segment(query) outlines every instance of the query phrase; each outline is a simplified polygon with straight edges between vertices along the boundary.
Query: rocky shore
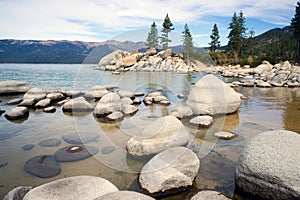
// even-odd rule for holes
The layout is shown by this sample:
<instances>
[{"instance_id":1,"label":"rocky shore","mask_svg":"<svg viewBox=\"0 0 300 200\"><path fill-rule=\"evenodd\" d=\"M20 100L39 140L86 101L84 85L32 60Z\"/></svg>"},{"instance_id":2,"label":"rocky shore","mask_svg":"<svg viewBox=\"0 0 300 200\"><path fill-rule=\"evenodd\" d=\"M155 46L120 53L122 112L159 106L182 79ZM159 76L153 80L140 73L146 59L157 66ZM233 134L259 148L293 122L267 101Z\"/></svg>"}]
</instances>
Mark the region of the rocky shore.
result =
<instances>
[{"instance_id":1,"label":"rocky shore","mask_svg":"<svg viewBox=\"0 0 300 200\"><path fill-rule=\"evenodd\" d=\"M138 177L138 181L145 194L129 191L121 191L107 180L100 177L84 176L71 177L44 184L33 188L30 186L18 187L9 192L4 199L72 199L76 198L85 199L152 199L169 192L187 190L194 184L195 178L201 170L201 161L196 153L189 146L189 139L192 135L185 126L180 119L185 118L191 126L200 127L204 129L213 125L215 116L231 114L238 111L243 96L229 86L258 86L268 83L272 86L282 86L295 87L299 86L300 67L293 66L288 62L281 63L274 66L266 62L254 69L247 67L216 67L225 77L236 77L242 80L228 85L214 75L206 75L197 82L183 101L182 105L176 105L168 111L167 115L152 121L139 133L129 139L126 145L127 152L133 157L146 156L152 157L142 168ZM7 104L16 106L4 114L8 120L25 120L29 117L31 110L42 110L46 112L55 112L60 108L63 112L75 114L83 112L92 113L96 120L100 120L106 123L118 122L131 117L139 112L139 105L154 106L158 104L167 108L172 103L164 91L152 91L147 94L124 90L122 88L97 85L85 91L71 90L66 91L58 88L51 88L47 90L30 87L27 83L14 82L5 82L1 94L7 94L25 93L21 98L8 100ZM299 183L299 161L298 157L300 139L298 133L287 131L279 130L262 133L252 139L246 147L241 156L236 168L236 183L237 189L260 198L271 199L300 199ZM158 53L149 51L145 53L133 52L129 53L118 51L107 56L100 61L99 69L117 71L170 71L182 73L193 72L197 68L193 65L186 65L179 55L166 50ZM30 174L42 178L56 177L61 171L60 162L72 162L88 158L101 152L111 152L115 149L100 149L84 144L97 139L97 135L93 134L80 138L70 135L65 135L61 138L71 145L61 148L52 155L40 155L27 159L23 169ZM202 199L229 199L222 194L212 191L201 191L192 197L193 200ZM238 136L229 132L216 130L213 135L216 139L232 139ZM61 140L40 141L39 146L54 146L60 144ZM153 58L156 67L149 62ZM34 147L27 146L28 151ZM21 84L22 90L18 90ZM168 69L163 67L169 65Z\"/></svg>"},{"instance_id":2,"label":"rocky shore","mask_svg":"<svg viewBox=\"0 0 300 200\"><path fill-rule=\"evenodd\" d=\"M190 72L199 71L207 66L199 61L195 62L191 62L185 63L182 54L174 52L170 49L165 50L158 52L153 48L144 53L136 51L130 52L123 51L119 50L107 55L100 60L96 69L103 70L118 72L123 71L132 71L155 72L169 72L186 73Z\"/></svg>"}]
</instances>

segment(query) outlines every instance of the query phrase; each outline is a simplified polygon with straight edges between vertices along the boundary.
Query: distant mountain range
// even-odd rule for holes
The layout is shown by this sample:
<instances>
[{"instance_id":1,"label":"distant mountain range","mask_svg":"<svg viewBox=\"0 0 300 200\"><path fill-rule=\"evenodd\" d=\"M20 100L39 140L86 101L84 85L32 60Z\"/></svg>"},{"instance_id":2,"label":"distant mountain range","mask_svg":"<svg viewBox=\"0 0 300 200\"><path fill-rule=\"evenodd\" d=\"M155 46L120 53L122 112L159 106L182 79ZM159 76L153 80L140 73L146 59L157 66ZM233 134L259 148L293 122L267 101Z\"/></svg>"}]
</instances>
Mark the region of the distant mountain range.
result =
<instances>
[{"instance_id":1,"label":"distant mountain range","mask_svg":"<svg viewBox=\"0 0 300 200\"><path fill-rule=\"evenodd\" d=\"M51 40L47 41L31 40L0 40L0 63L97 63L104 56L118 49L128 51L145 48L144 43L142 42L134 42L128 41L122 42L111 40L103 42L91 42L69 41L64 40L62 41L57 41Z\"/></svg>"},{"instance_id":2,"label":"distant mountain range","mask_svg":"<svg viewBox=\"0 0 300 200\"><path fill-rule=\"evenodd\" d=\"M118 49L126 51L141 50L145 50L144 42L136 42L128 41L122 42L111 40L103 42L91 42L69 41L65 40L61 41L57 41L51 40L47 41L31 40L0 40L0 63L98 63L102 57ZM257 49L261 46L277 41L283 36L290 35L289 26L282 29L278 28L270 30L253 38L253 47ZM171 47L173 51L182 52L182 45L180 46ZM222 46L219 50L225 50L227 46Z\"/></svg>"}]
</instances>

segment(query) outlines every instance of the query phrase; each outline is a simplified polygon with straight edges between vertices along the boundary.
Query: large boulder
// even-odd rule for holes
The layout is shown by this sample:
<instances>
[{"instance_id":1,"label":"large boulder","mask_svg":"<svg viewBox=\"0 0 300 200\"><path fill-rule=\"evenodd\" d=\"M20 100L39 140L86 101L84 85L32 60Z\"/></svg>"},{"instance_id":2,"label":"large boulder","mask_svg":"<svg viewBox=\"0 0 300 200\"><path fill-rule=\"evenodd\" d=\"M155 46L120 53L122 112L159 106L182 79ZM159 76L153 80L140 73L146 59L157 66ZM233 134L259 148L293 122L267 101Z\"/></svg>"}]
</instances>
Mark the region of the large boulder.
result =
<instances>
[{"instance_id":1,"label":"large boulder","mask_svg":"<svg viewBox=\"0 0 300 200\"><path fill-rule=\"evenodd\" d=\"M122 106L120 97L118 94L114 93L107 93L109 94L105 94L100 100L96 106L95 110L94 111L94 115L97 117L104 117L116 111L120 111L122 110Z\"/></svg>"},{"instance_id":2,"label":"large boulder","mask_svg":"<svg viewBox=\"0 0 300 200\"><path fill-rule=\"evenodd\" d=\"M105 194L113 192L118 191L117 187L107 180L99 177L87 176L74 176L76 177L71 177L53 181L42 185L35 188L29 191L25 196L23 200L56 200L60 199L69 200L77 199L84 200L89 200L94 199Z\"/></svg>"},{"instance_id":3,"label":"large boulder","mask_svg":"<svg viewBox=\"0 0 300 200\"><path fill-rule=\"evenodd\" d=\"M26 92L23 97L23 99L35 99L37 101L41 100L45 98L47 94L46 91L43 90L39 88L32 88Z\"/></svg>"},{"instance_id":4,"label":"large boulder","mask_svg":"<svg viewBox=\"0 0 300 200\"><path fill-rule=\"evenodd\" d=\"M99 99L104 96L104 95L108 93L108 89L107 91L106 87L97 85L93 87L89 90L90 91L85 92L85 98L90 99Z\"/></svg>"},{"instance_id":5,"label":"large boulder","mask_svg":"<svg viewBox=\"0 0 300 200\"><path fill-rule=\"evenodd\" d=\"M272 70L273 66L274 65L271 65L268 61L264 61L263 63L255 68L255 73L259 74L263 74L264 72L268 72Z\"/></svg>"},{"instance_id":6,"label":"large boulder","mask_svg":"<svg viewBox=\"0 0 300 200\"><path fill-rule=\"evenodd\" d=\"M99 197L96 199L94 200L135 200L133 199L140 200L153 200L155 199L151 197L144 194L138 193L139 192L129 191L115 191L117 192L108 193L104 195Z\"/></svg>"},{"instance_id":7,"label":"large boulder","mask_svg":"<svg viewBox=\"0 0 300 200\"><path fill-rule=\"evenodd\" d=\"M10 110L6 112L5 117L10 120L16 120L25 118L29 116L29 112L28 108L20 106L21 107L17 107Z\"/></svg>"},{"instance_id":8,"label":"large boulder","mask_svg":"<svg viewBox=\"0 0 300 200\"><path fill-rule=\"evenodd\" d=\"M145 156L159 153L160 152L172 147L183 146L187 144L189 139L189 134L187 130L180 120L173 116L165 116L155 121L149 125L141 132L139 136L134 136L128 141L126 146L128 151L131 155L140 156Z\"/></svg>"},{"instance_id":9,"label":"large boulder","mask_svg":"<svg viewBox=\"0 0 300 200\"><path fill-rule=\"evenodd\" d=\"M121 50L117 50L117 51L111 53L107 55L100 60L98 64L100 67L103 66L107 69L110 70L114 70L118 69L121 65L120 65L116 63L120 63L122 60L127 54L127 53Z\"/></svg>"},{"instance_id":10,"label":"large boulder","mask_svg":"<svg viewBox=\"0 0 300 200\"><path fill-rule=\"evenodd\" d=\"M32 189L32 186L19 186L15 188L10 191L4 196L3 200L23 200L23 196L24 197L26 193Z\"/></svg>"},{"instance_id":11,"label":"large boulder","mask_svg":"<svg viewBox=\"0 0 300 200\"><path fill-rule=\"evenodd\" d=\"M242 191L256 195L266 199L300 199L300 159L299 155L300 149L300 135L294 132L282 130L278 130L274 131L265 132L254 137L245 148L239 159L236 169L236 184Z\"/></svg>"},{"instance_id":12,"label":"large boulder","mask_svg":"<svg viewBox=\"0 0 300 200\"><path fill-rule=\"evenodd\" d=\"M73 99L67 102L63 105L63 111L68 112L81 112L92 111L94 108L91 104L86 101L83 97L80 97Z\"/></svg>"},{"instance_id":13,"label":"large boulder","mask_svg":"<svg viewBox=\"0 0 300 200\"><path fill-rule=\"evenodd\" d=\"M6 95L13 94L26 93L31 87L25 82L17 81L13 80L10 80L6 81L0 82L0 95Z\"/></svg>"},{"instance_id":14,"label":"large boulder","mask_svg":"<svg viewBox=\"0 0 300 200\"><path fill-rule=\"evenodd\" d=\"M240 105L241 99L241 95L233 90L230 86L226 84L214 75L206 75L196 83L194 88L190 92L186 103L192 110L194 114L203 115L229 114L236 112Z\"/></svg>"},{"instance_id":15,"label":"large boulder","mask_svg":"<svg viewBox=\"0 0 300 200\"><path fill-rule=\"evenodd\" d=\"M200 161L195 153L189 149L182 147L175 147L166 150L160 153L154 157L143 167L139 177L139 182L142 188L146 189L150 193L164 192L173 189L177 189L183 187L191 186L193 184L194 178L198 175L198 171L200 166Z\"/></svg>"}]
</instances>

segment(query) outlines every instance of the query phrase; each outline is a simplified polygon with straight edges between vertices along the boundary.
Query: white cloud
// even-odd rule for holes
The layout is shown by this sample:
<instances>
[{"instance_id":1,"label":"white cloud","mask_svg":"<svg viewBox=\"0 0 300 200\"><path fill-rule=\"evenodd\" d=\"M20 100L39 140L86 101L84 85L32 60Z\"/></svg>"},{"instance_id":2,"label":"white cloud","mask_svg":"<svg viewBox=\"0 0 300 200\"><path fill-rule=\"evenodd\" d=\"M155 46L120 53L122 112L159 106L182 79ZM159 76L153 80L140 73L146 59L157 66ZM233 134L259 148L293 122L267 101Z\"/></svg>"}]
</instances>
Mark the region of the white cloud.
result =
<instances>
[{"instance_id":1,"label":"white cloud","mask_svg":"<svg viewBox=\"0 0 300 200\"><path fill-rule=\"evenodd\" d=\"M56 0L49 1L31 0L20 0L16 1L6 0L0 0L0 22L1 26L0 33L0 38L37 39L63 39L93 41L108 39L114 35L123 31L144 28L149 28L150 22L155 21L160 25L167 12L173 23L180 26L186 23L199 25L213 22L207 21L207 16L231 17L233 12L243 10L247 17L256 18L274 24L288 24L294 12L295 0L247 0L243 1L233 0L214 1L208 0L188 0L184 1L172 0L153 0L149 1L133 0ZM202 37L205 35L195 33L194 37Z\"/></svg>"}]
</instances>

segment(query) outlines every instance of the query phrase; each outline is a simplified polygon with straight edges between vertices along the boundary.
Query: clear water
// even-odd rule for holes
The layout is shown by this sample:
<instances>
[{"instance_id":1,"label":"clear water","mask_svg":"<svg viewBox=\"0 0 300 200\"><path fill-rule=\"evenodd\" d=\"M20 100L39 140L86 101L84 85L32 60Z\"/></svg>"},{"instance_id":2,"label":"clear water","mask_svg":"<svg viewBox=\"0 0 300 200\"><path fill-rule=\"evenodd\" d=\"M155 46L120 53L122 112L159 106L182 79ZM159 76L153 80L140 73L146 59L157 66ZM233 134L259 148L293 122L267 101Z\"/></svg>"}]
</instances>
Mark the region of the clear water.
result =
<instances>
[{"instance_id":1,"label":"clear water","mask_svg":"<svg viewBox=\"0 0 300 200\"><path fill-rule=\"evenodd\" d=\"M106 85L115 86L132 91L148 92L154 90L163 90L172 102L171 106L149 106L139 105L139 112L135 115L115 124L109 124L96 120L91 113L85 113L79 116L73 116L62 112L61 107L54 113L44 113L40 110L31 110L29 118L24 121L7 121L3 115L0 118L0 167L0 192L0 199L12 188L21 185L29 185L36 186L57 179L78 175L89 175L100 176L109 180L122 190L135 188L138 172L146 161L140 160L135 160L127 154L125 149L126 143L132 135L138 134L147 124L161 116L167 115L174 106L184 102L175 96L180 93L187 95L195 82L201 78L202 74L198 73L186 75L171 73L125 73L118 75L113 75L109 72L94 71L92 65L56 65L24 64L1 64L0 69L0 81L9 80L19 80L27 82L32 86L44 89L55 87L66 89L75 89L85 90L95 85ZM236 162L245 144L254 136L262 132L275 129L286 129L300 133L300 88L270 88L266 89L252 88L236 88L237 91L247 96L248 100L243 101L239 110L236 114L216 118L213 126L208 129L196 129L188 125L187 121L182 121L191 132L191 142L189 147L200 155L201 165L199 174L196 178L194 187L190 190L170 198L174 199L188 199L199 190L206 189L214 189L230 197L247 199L247 197L234 194L234 175ZM41 147L37 144L43 140L51 138L61 139L61 136L73 133L83 134L90 133L96 133L100 135L100 139L88 145L98 147L100 151L96 156L84 160L68 163L60 163L62 171L57 177L42 179L31 175L24 171L23 166L27 159L36 155L53 154L59 149L69 144L63 142L57 147ZM211 135L217 130L227 130L238 134L237 138L230 140L217 140ZM1 96L0 108L7 111L15 106L6 106L5 102L17 96ZM116 150L109 154L102 154L100 149L112 145L116 146ZM22 146L27 144L34 144L34 148L29 151L22 150Z\"/></svg>"}]
</instances>

